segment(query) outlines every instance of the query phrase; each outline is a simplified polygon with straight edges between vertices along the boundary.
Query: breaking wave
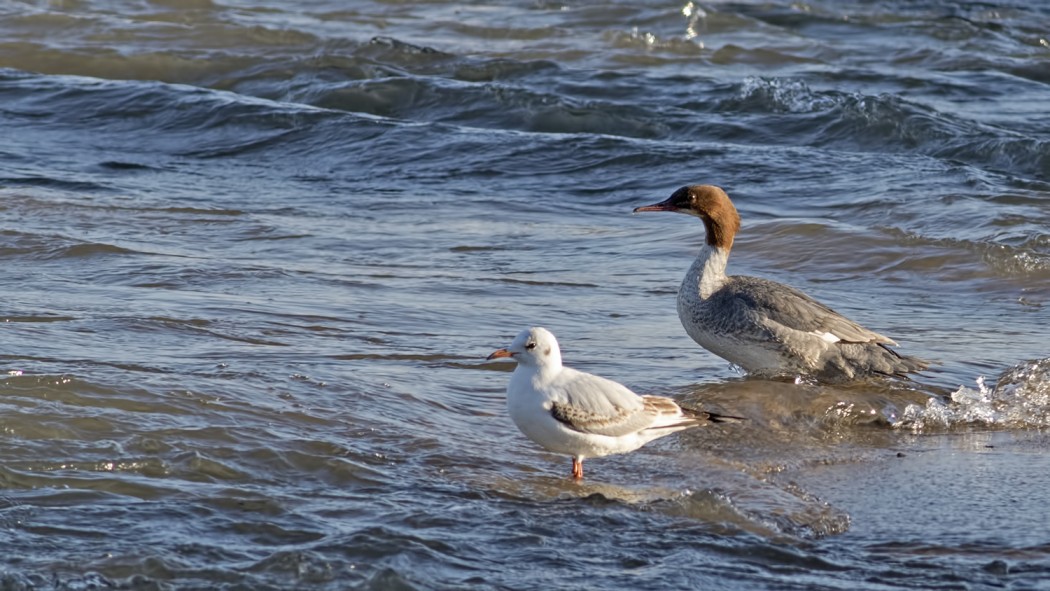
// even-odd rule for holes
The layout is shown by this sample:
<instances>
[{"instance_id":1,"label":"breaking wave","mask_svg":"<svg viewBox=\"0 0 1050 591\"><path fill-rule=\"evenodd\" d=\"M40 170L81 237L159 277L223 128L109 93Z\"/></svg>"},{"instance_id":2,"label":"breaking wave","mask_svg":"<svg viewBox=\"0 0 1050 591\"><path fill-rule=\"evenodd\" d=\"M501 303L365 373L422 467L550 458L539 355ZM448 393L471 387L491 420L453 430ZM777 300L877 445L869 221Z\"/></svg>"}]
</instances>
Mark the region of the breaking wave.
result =
<instances>
[{"instance_id":1,"label":"breaking wave","mask_svg":"<svg viewBox=\"0 0 1050 591\"><path fill-rule=\"evenodd\" d=\"M932 398L924 405L912 404L907 406L895 426L901 429L923 432L973 427L1018 428L1044 428L1050 426L1050 357L1019 364L1004 372L992 386L988 385L983 377L977 378L975 387L962 386L951 394L948 400Z\"/></svg>"}]
</instances>

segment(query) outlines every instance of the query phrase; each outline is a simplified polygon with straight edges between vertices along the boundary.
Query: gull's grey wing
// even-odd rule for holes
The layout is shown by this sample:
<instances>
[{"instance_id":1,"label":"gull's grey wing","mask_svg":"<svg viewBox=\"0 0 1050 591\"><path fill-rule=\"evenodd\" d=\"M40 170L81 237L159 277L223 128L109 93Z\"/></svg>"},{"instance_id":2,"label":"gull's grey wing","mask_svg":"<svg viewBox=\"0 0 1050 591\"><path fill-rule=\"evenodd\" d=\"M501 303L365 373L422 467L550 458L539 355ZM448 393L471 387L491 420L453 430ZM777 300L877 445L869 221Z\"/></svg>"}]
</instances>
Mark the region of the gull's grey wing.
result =
<instances>
[{"instance_id":1,"label":"gull's grey wing","mask_svg":"<svg viewBox=\"0 0 1050 591\"><path fill-rule=\"evenodd\" d=\"M642 398L621 384L610 380L564 367L555 387L558 393L551 406L551 415L571 429L582 432L616 437L639 431L651 426L657 414L651 405L646 404Z\"/></svg>"}]
</instances>

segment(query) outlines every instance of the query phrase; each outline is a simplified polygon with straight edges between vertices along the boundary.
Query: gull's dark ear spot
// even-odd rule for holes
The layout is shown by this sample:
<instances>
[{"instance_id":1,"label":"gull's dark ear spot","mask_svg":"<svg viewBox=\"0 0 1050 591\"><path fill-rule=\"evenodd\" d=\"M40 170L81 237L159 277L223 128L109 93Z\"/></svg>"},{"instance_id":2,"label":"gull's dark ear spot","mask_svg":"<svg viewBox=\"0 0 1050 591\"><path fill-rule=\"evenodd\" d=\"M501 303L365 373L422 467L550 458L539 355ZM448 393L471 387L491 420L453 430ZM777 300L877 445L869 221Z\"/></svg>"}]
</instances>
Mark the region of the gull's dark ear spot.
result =
<instances>
[{"instance_id":1,"label":"gull's dark ear spot","mask_svg":"<svg viewBox=\"0 0 1050 591\"><path fill-rule=\"evenodd\" d=\"M551 348L549 347L544 350L544 355L546 356L550 356L551 352Z\"/></svg>"}]
</instances>

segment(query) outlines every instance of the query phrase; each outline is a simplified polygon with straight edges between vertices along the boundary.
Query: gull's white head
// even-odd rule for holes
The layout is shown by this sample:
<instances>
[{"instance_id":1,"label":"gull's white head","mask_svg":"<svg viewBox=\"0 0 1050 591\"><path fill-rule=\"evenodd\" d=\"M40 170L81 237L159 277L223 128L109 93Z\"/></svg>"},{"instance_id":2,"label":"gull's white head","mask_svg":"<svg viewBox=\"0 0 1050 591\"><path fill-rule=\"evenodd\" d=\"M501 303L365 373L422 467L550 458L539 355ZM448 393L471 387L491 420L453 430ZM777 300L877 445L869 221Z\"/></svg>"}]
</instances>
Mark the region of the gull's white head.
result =
<instances>
[{"instance_id":1,"label":"gull's white head","mask_svg":"<svg viewBox=\"0 0 1050 591\"><path fill-rule=\"evenodd\" d=\"M552 333L543 327L531 327L520 332L507 349L499 349L491 354L488 359L507 357L512 358L522 365L541 367L557 367L561 365L561 358L560 349L556 339Z\"/></svg>"}]
</instances>

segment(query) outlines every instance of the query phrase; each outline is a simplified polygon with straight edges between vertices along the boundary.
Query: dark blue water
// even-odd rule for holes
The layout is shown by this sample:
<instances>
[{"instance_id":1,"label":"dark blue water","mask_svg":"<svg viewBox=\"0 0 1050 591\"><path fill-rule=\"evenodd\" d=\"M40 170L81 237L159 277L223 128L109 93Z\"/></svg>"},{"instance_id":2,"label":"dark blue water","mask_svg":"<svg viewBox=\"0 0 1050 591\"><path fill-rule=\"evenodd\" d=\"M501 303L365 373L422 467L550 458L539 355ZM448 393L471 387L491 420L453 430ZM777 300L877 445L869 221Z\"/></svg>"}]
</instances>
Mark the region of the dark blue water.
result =
<instances>
[{"instance_id":1,"label":"dark blue water","mask_svg":"<svg viewBox=\"0 0 1050 591\"><path fill-rule=\"evenodd\" d=\"M480 3L84 1L0 4L0 370L0 589L605 589L1039 589L1050 576L1046 510L1050 372L1050 8L995 2ZM693 182L725 186L744 218L729 268L789 283L900 343L899 351L939 362L912 382L827 385L749 379L687 338L675 314L675 291L703 239L702 225L683 216L631 216L629 211ZM567 364L623 382L632 388L750 419L666 438L632 454L589 461L587 481L571 483L568 458L543 453L514 428L503 405L509 367L483 358L532 323L557 333Z\"/></svg>"}]
</instances>

